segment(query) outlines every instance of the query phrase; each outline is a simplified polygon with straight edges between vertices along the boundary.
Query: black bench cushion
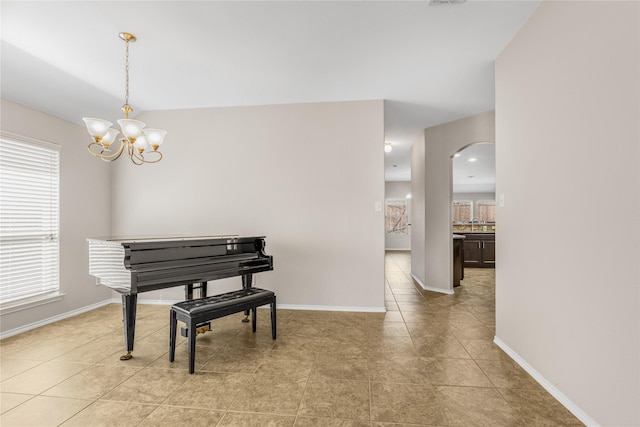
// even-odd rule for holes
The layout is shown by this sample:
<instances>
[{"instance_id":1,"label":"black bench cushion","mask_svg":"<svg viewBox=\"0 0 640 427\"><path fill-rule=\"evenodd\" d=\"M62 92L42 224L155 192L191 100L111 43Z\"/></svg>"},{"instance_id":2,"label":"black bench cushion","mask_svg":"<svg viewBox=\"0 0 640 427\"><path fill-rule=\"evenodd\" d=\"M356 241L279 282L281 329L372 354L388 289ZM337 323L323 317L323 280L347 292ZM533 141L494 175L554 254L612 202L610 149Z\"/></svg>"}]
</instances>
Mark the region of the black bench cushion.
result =
<instances>
[{"instance_id":1,"label":"black bench cushion","mask_svg":"<svg viewBox=\"0 0 640 427\"><path fill-rule=\"evenodd\" d=\"M273 297L274 293L271 291L258 288L248 288L243 290L234 291L223 294L197 299L180 302L173 305L174 309L190 315L195 315L212 310L224 308L239 304L245 304Z\"/></svg>"}]
</instances>

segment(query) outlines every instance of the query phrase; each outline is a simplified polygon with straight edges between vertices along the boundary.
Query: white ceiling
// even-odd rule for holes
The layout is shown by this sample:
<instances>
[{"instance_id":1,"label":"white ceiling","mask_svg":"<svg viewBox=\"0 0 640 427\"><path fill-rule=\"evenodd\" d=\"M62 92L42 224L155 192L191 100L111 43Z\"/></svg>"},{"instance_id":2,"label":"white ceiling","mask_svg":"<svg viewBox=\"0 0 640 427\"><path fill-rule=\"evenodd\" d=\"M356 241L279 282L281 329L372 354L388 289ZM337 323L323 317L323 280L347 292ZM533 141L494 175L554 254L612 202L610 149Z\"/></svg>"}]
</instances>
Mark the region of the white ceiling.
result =
<instances>
[{"instance_id":1,"label":"white ceiling","mask_svg":"<svg viewBox=\"0 0 640 427\"><path fill-rule=\"evenodd\" d=\"M385 176L387 181L410 180L410 147L422 129L494 108L494 60L538 5L540 0L491 1L469 0L460 4L430 5L428 1L297 1L284 2L210 1L68 1L1 1L1 96L81 125L83 115L115 120L120 117L124 94L124 44L116 35L123 30L135 34L139 40L130 46L130 103L137 112L152 110L380 99L385 99L385 138L395 149L386 155Z\"/></svg>"},{"instance_id":2,"label":"white ceiling","mask_svg":"<svg viewBox=\"0 0 640 427\"><path fill-rule=\"evenodd\" d=\"M491 143L478 143L469 146L454 155L452 166L453 193L495 193L495 144Z\"/></svg>"}]
</instances>

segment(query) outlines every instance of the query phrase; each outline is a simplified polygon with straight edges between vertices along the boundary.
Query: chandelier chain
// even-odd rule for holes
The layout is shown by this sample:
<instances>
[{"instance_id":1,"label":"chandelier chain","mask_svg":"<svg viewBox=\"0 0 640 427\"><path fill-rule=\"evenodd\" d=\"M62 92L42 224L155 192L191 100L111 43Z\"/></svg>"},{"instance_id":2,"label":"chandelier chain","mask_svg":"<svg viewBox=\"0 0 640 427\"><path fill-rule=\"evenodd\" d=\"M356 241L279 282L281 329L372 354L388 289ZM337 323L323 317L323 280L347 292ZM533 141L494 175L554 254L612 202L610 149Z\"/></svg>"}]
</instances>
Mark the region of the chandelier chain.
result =
<instances>
[{"instance_id":1,"label":"chandelier chain","mask_svg":"<svg viewBox=\"0 0 640 427\"><path fill-rule=\"evenodd\" d=\"M125 106L128 107L129 105L129 40L126 40L125 43L126 46L125 51L125 73L126 77L125 84Z\"/></svg>"}]
</instances>

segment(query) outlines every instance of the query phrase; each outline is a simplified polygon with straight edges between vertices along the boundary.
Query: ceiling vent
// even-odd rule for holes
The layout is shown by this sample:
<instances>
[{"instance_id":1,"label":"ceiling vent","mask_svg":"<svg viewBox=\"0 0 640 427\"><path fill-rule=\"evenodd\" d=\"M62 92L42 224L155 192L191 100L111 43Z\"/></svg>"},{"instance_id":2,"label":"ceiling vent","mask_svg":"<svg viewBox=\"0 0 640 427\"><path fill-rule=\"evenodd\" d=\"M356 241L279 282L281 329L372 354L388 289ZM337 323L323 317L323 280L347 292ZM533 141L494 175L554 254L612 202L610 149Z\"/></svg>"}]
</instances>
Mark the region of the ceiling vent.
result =
<instances>
[{"instance_id":1,"label":"ceiling vent","mask_svg":"<svg viewBox=\"0 0 640 427\"><path fill-rule=\"evenodd\" d=\"M429 6L436 5L444 5L461 4L465 2L467 0L428 0L428 4Z\"/></svg>"}]
</instances>

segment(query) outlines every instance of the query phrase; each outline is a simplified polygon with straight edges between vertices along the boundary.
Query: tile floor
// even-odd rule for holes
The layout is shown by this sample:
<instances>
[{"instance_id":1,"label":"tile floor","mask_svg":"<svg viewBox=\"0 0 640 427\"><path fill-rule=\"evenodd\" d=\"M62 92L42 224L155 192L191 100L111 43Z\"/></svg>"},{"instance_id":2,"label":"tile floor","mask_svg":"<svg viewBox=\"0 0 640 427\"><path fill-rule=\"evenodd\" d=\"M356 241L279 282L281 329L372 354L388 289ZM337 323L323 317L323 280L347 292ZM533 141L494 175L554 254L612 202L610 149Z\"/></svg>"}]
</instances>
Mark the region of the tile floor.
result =
<instances>
[{"instance_id":1,"label":"tile floor","mask_svg":"<svg viewBox=\"0 0 640 427\"><path fill-rule=\"evenodd\" d=\"M444 426L552 426L582 424L494 344L494 270L468 269L462 285L452 297L419 290L410 278L410 255L405 252L393 252L386 254L386 313L360 313L278 310L278 340L271 341L268 310L260 310L257 333L252 335L249 324L239 322L240 314L215 321L213 331L198 337L196 374L189 376L185 339L180 340L175 364L168 363L168 306L139 306L134 358L126 363L119 360L123 347L120 305L113 304L0 341L0 424L4 426L218 426L402 426L415 425Z\"/></svg>"}]
</instances>

